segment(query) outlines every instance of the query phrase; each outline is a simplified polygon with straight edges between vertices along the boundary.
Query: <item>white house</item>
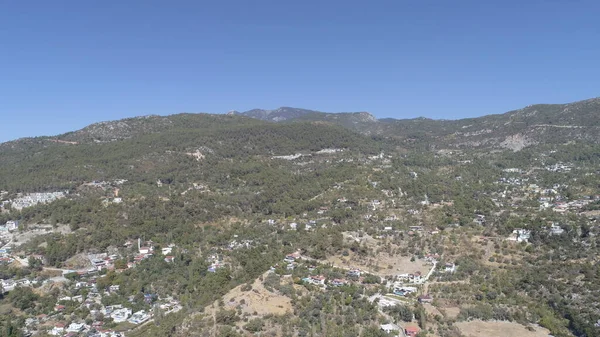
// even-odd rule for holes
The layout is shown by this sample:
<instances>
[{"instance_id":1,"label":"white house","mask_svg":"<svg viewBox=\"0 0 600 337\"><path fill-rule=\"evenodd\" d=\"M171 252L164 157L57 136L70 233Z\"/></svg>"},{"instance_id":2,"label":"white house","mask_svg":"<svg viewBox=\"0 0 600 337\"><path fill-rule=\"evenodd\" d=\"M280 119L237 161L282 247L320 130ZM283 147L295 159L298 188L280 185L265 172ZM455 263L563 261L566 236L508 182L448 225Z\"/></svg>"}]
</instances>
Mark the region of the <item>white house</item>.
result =
<instances>
[{"instance_id":1,"label":"white house","mask_svg":"<svg viewBox=\"0 0 600 337\"><path fill-rule=\"evenodd\" d=\"M445 266L444 271L447 273L454 273L456 269L456 265L453 263L446 263Z\"/></svg>"},{"instance_id":2,"label":"white house","mask_svg":"<svg viewBox=\"0 0 600 337\"><path fill-rule=\"evenodd\" d=\"M550 234L555 235L559 235L563 233L564 233L564 229L559 225L553 222L550 228Z\"/></svg>"},{"instance_id":3,"label":"white house","mask_svg":"<svg viewBox=\"0 0 600 337\"><path fill-rule=\"evenodd\" d=\"M321 275L316 275L318 276L311 276L309 277L310 281L309 282L316 285L325 285L326 278L325 277Z\"/></svg>"},{"instance_id":4,"label":"white house","mask_svg":"<svg viewBox=\"0 0 600 337\"><path fill-rule=\"evenodd\" d=\"M18 222L16 221L7 221L5 225L6 230L11 231L13 231L17 229L18 227Z\"/></svg>"},{"instance_id":5,"label":"white house","mask_svg":"<svg viewBox=\"0 0 600 337\"><path fill-rule=\"evenodd\" d=\"M112 312L110 316L113 320L115 323L119 323L124 322L132 315L132 310L128 308L122 308L116 310Z\"/></svg>"},{"instance_id":6,"label":"white house","mask_svg":"<svg viewBox=\"0 0 600 337\"><path fill-rule=\"evenodd\" d=\"M530 230L522 229L514 229L509 239L510 240L520 242L528 242L529 239L531 235L531 231Z\"/></svg>"},{"instance_id":7,"label":"white house","mask_svg":"<svg viewBox=\"0 0 600 337\"><path fill-rule=\"evenodd\" d=\"M63 324L57 324L53 329L49 331L50 336L51 335L58 336L63 335L65 329Z\"/></svg>"},{"instance_id":8,"label":"white house","mask_svg":"<svg viewBox=\"0 0 600 337\"><path fill-rule=\"evenodd\" d=\"M85 328L85 324L81 323L72 323L67 327L66 331L68 332L72 332L77 333L83 331Z\"/></svg>"},{"instance_id":9,"label":"white house","mask_svg":"<svg viewBox=\"0 0 600 337\"><path fill-rule=\"evenodd\" d=\"M388 334L389 334L395 331L400 331L400 327L397 325L390 323L388 324L383 324L380 326L381 330Z\"/></svg>"},{"instance_id":10,"label":"white house","mask_svg":"<svg viewBox=\"0 0 600 337\"><path fill-rule=\"evenodd\" d=\"M143 310L142 310L133 314L127 321L133 324L140 324L148 320L151 317Z\"/></svg>"}]
</instances>

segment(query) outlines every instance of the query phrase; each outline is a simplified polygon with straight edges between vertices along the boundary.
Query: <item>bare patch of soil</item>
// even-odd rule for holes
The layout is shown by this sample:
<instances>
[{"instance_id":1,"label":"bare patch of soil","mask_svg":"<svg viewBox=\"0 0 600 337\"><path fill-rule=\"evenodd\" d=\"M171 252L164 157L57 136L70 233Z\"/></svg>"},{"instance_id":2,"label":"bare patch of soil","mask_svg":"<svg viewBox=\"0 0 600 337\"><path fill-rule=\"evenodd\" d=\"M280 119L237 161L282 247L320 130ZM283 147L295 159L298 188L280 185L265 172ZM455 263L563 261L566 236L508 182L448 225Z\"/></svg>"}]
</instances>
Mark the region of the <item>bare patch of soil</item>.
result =
<instances>
[{"instance_id":1,"label":"bare patch of soil","mask_svg":"<svg viewBox=\"0 0 600 337\"><path fill-rule=\"evenodd\" d=\"M539 326L531 326L533 331L531 331L526 327L518 323L503 321L484 321L474 320L476 321L454 323L465 337L480 337L478 336L495 337L515 336L524 337L545 337L549 336L550 331Z\"/></svg>"}]
</instances>

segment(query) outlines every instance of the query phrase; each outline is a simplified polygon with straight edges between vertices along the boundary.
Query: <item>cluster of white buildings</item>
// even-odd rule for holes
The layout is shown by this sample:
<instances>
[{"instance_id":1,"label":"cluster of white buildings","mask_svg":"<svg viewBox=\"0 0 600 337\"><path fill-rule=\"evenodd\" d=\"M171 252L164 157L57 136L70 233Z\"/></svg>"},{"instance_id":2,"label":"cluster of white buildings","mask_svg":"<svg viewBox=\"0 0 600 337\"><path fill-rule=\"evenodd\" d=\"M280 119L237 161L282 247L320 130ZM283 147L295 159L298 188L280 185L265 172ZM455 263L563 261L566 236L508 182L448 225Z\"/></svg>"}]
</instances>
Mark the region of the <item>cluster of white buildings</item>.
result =
<instances>
[{"instance_id":1,"label":"cluster of white buildings","mask_svg":"<svg viewBox=\"0 0 600 337\"><path fill-rule=\"evenodd\" d=\"M253 241L251 240L240 240L242 241L232 240L228 245L228 249L232 250L244 248L250 248L253 243Z\"/></svg>"},{"instance_id":2,"label":"cluster of white buildings","mask_svg":"<svg viewBox=\"0 0 600 337\"><path fill-rule=\"evenodd\" d=\"M0 285L1 283L2 289L5 293L6 292L12 291L15 287L30 287L38 283L38 281L26 279L21 279L17 280L11 279L2 279Z\"/></svg>"},{"instance_id":3,"label":"cluster of white buildings","mask_svg":"<svg viewBox=\"0 0 600 337\"><path fill-rule=\"evenodd\" d=\"M107 269L111 270L114 269L114 261L120 257L116 254L108 255L106 252L101 254L88 254L88 258L93 267L88 271L97 270Z\"/></svg>"},{"instance_id":4,"label":"cluster of white buildings","mask_svg":"<svg viewBox=\"0 0 600 337\"><path fill-rule=\"evenodd\" d=\"M416 273L404 274L399 274L397 277L399 281L399 282L406 283L411 283L420 284L422 281L423 277L421 272L419 271L414 272Z\"/></svg>"},{"instance_id":5,"label":"cluster of white buildings","mask_svg":"<svg viewBox=\"0 0 600 337\"><path fill-rule=\"evenodd\" d=\"M68 326L66 326L62 324L56 324L53 329L49 331L50 336L51 335L58 336L62 336L66 334L77 334L86 331L90 329L90 326L87 325L83 323L72 323Z\"/></svg>"},{"instance_id":6,"label":"cluster of white buildings","mask_svg":"<svg viewBox=\"0 0 600 337\"><path fill-rule=\"evenodd\" d=\"M28 207L34 206L41 203L43 204L51 202L64 197L69 192L57 192L32 193L21 196L8 202L14 209L19 210Z\"/></svg>"},{"instance_id":7,"label":"cluster of white buildings","mask_svg":"<svg viewBox=\"0 0 600 337\"><path fill-rule=\"evenodd\" d=\"M545 166L545 169L552 172L567 172L571 171L574 166L575 165L571 164L567 163L568 164L562 163L555 163L557 164Z\"/></svg>"}]
</instances>

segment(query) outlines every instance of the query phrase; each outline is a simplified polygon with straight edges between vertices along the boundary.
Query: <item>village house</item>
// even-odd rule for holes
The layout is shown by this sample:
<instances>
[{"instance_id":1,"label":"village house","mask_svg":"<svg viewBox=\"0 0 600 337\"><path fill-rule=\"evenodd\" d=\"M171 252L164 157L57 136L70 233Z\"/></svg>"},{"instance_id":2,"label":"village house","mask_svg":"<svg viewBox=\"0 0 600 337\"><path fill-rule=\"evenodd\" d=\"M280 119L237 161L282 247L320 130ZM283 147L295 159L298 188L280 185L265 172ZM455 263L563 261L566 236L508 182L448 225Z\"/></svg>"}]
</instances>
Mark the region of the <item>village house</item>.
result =
<instances>
[{"instance_id":1,"label":"village house","mask_svg":"<svg viewBox=\"0 0 600 337\"><path fill-rule=\"evenodd\" d=\"M120 309L114 310L110 315L110 316L116 324L117 323L125 322L132 314L132 310L128 308L122 308Z\"/></svg>"},{"instance_id":2,"label":"village house","mask_svg":"<svg viewBox=\"0 0 600 337\"><path fill-rule=\"evenodd\" d=\"M153 251L152 247L144 246L143 246L139 248L139 253L142 254L149 254Z\"/></svg>"},{"instance_id":3,"label":"village house","mask_svg":"<svg viewBox=\"0 0 600 337\"><path fill-rule=\"evenodd\" d=\"M63 334L65 330L65 324L59 323L57 323L49 332L49 334L56 336L59 336Z\"/></svg>"},{"instance_id":4,"label":"village house","mask_svg":"<svg viewBox=\"0 0 600 337\"><path fill-rule=\"evenodd\" d=\"M436 263L440 258L439 254L427 254L424 259L426 261L432 263Z\"/></svg>"},{"instance_id":5,"label":"village house","mask_svg":"<svg viewBox=\"0 0 600 337\"><path fill-rule=\"evenodd\" d=\"M350 277L360 277L361 275L361 270L359 269L352 269L348 271L347 275Z\"/></svg>"},{"instance_id":6,"label":"village house","mask_svg":"<svg viewBox=\"0 0 600 337\"><path fill-rule=\"evenodd\" d=\"M418 301L421 303L432 303L433 301L433 296L432 298L429 294L425 294L418 297Z\"/></svg>"},{"instance_id":7,"label":"village house","mask_svg":"<svg viewBox=\"0 0 600 337\"><path fill-rule=\"evenodd\" d=\"M142 310L133 314L127 321L133 324L139 324L143 323L149 319L150 317L150 315L143 310Z\"/></svg>"},{"instance_id":8,"label":"village house","mask_svg":"<svg viewBox=\"0 0 600 337\"><path fill-rule=\"evenodd\" d=\"M564 233L564 229L558 224L556 223L552 223L550 228L549 231L551 235L559 235Z\"/></svg>"},{"instance_id":9,"label":"village house","mask_svg":"<svg viewBox=\"0 0 600 337\"><path fill-rule=\"evenodd\" d=\"M449 273L454 273L456 269L456 265L453 263L445 263L444 270L444 272Z\"/></svg>"},{"instance_id":10,"label":"village house","mask_svg":"<svg viewBox=\"0 0 600 337\"><path fill-rule=\"evenodd\" d=\"M406 296L412 293L416 293L417 292L417 288L413 287L408 287L400 285L395 285L394 288L393 293L398 296Z\"/></svg>"},{"instance_id":11,"label":"village house","mask_svg":"<svg viewBox=\"0 0 600 337\"><path fill-rule=\"evenodd\" d=\"M347 281L343 279L335 279L331 281L330 284L331 285L335 287L343 286L349 283Z\"/></svg>"},{"instance_id":12,"label":"village house","mask_svg":"<svg viewBox=\"0 0 600 337\"><path fill-rule=\"evenodd\" d=\"M399 326L395 324L391 323L387 323L389 324L384 324L380 325L380 329L387 334L390 334L396 331L400 331L401 330Z\"/></svg>"},{"instance_id":13,"label":"village house","mask_svg":"<svg viewBox=\"0 0 600 337\"><path fill-rule=\"evenodd\" d=\"M66 329L67 332L71 332L76 333L82 332L86 327L85 324L81 323L71 323Z\"/></svg>"},{"instance_id":14,"label":"village house","mask_svg":"<svg viewBox=\"0 0 600 337\"><path fill-rule=\"evenodd\" d=\"M386 217L385 216L384 221L394 221L398 220L398 217L395 215L391 215Z\"/></svg>"},{"instance_id":15,"label":"village house","mask_svg":"<svg viewBox=\"0 0 600 337\"><path fill-rule=\"evenodd\" d=\"M529 239L531 235L531 231L530 230L522 229L515 229L509 237L508 240L520 242L528 242Z\"/></svg>"},{"instance_id":16,"label":"village house","mask_svg":"<svg viewBox=\"0 0 600 337\"><path fill-rule=\"evenodd\" d=\"M9 257L0 257L0 264L7 264L5 265L11 264L14 260L13 258Z\"/></svg>"},{"instance_id":17,"label":"village house","mask_svg":"<svg viewBox=\"0 0 600 337\"><path fill-rule=\"evenodd\" d=\"M409 280L414 283L417 283L421 281L422 279L422 273L419 271L414 272L416 273L410 274L409 275Z\"/></svg>"},{"instance_id":18,"label":"village house","mask_svg":"<svg viewBox=\"0 0 600 337\"><path fill-rule=\"evenodd\" d=\"M6 230L10 232L11 232L17 229L18 227L18 221L7 221L5 225Z\"/></svg>"},{"instance_id":19,"label":"village house","mask_svg":"<svg viewBox=\"0 0 600 337\"><path fill-rule=\"evenodd\" d=\"M411 326L413 327L406 327L404 332L407 337L416 337L418 334L420 330L418 327Z\"/></svg>"},{"instance_id":20,"label":"village house","mask_svg":"<svg viewBox=\"0 0 600 337\"><path fill-rule=\"evenodd\" d=\"M294 252L296 253L289 254L284 258L284 262L290 263L294 262L298 259L299 259L301 255L300 254L299 252Z\"/></svg>"},{"instance_id":21,"label":"village house","mask_svg":"<svg viewBox=\"0 0 600 337\"><path fill-rule=\"evenodd\" d=\"M325 285L326 278L324 276L320 275L315 275L317 276L310 276L309 278L309 282L316 285Z\"/></svg>"}]
</instances>

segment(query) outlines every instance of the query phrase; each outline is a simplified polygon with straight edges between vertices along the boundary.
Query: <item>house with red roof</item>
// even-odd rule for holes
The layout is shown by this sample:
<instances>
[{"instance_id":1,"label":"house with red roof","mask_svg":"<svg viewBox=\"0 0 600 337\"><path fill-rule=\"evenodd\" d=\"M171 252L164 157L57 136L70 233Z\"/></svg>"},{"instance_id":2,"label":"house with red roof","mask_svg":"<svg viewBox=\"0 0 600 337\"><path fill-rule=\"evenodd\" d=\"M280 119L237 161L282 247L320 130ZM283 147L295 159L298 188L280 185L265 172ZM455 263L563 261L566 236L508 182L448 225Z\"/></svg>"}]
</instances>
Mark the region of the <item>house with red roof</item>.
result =
<instances>
[{"instance_id":1,"label":"house with red roof","mask_svg":"<svg viewBox=\"0 0 600 337\"><path fill-rule=\"evenodd\" d=\"M413 326L411 327L406 327L405 330L405 335L408 337L416 337L420 330L418 327Z\"/></svg>"}]
</instances>

